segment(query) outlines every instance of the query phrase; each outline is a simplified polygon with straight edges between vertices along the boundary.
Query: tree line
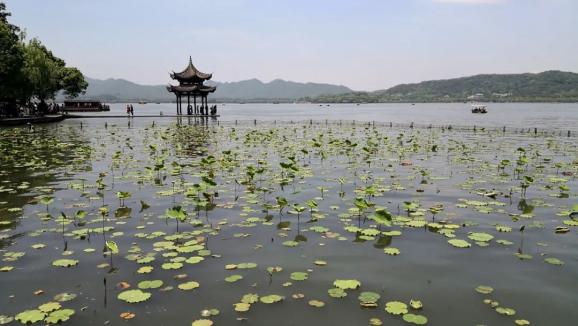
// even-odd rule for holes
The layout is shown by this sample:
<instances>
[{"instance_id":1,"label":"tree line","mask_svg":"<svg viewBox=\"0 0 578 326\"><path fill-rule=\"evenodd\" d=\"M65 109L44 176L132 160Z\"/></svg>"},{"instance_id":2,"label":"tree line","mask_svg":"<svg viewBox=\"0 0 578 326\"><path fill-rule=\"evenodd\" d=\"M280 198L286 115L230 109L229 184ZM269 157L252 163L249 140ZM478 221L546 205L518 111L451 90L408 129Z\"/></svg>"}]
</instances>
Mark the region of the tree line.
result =
<instances>
[{"instance_id":1,"label":"tree line","mask_svg":"<svg viewBox=\"0 0 578 326\"><path fill-rule=\"evenodd\" d=\"M47 101L54 98L61 91L68 97L73 98L84 92L88 86L82 73L76 68L66 66L65 61L57 57L36 38L27 41L24 32L17 26L10 23L7 18L11 16L4 3L0 1L0 108L6 116L17 116L21 107L30 107L33 103L37 103L38 111L43 112L47 109Z\"/></svg>"}]
</instances>

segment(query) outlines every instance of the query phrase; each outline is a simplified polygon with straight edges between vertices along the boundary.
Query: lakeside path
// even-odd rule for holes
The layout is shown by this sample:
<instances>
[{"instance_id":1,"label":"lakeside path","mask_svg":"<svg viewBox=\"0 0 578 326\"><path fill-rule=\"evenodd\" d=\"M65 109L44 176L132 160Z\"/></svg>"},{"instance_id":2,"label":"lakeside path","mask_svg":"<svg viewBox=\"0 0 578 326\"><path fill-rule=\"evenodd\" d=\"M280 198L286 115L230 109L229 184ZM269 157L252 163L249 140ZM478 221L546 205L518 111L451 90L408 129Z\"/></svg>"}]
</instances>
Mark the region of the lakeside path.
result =
<instances>
[{"instance_id":1,"label":"lakeside path","mask_svg":"<svg viewBox=\"0 0 578 326\"><path fill-rule=\"evenodd\" d=\"M12 118L0 119L0 126L12 126L29 124L35 124L59 122L68 119L77 119L100 118L128 118L127 116L115 115L47 115L40 117L32 117ZM217 118L220 116L218 115L213 116L209 115L142 115L132 116L129 118Z\"/></svg>"}]
</instances>

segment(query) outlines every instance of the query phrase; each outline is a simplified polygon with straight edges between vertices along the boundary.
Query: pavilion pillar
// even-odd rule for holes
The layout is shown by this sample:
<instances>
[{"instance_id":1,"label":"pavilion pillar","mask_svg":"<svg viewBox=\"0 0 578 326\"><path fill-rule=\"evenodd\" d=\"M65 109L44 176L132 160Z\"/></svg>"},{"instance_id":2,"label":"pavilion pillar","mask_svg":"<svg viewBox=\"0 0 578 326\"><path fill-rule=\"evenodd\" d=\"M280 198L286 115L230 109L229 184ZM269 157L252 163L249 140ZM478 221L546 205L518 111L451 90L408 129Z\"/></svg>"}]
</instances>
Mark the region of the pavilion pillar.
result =
<instances>
[{"instance_id":1,"label":"pavilion pillar","mask_svg":"<svg viewBox=\"0 0 578 326\"><path fill-rule=\"evenodd\" d=\"M187 114L190 115L192 114L192 110L190 108L190 94L187 94Z\"/></svg>"},{"instance_id":2,"label":"pavilion pillar","mask_svg":"<svg viewBox=\"0 0 578 326\"><path fill-rule=\"evenodd\" d=\"M196 95L193 95L193 107L195 115L198 114L197 111L196 99Z\"/></svg>"},{"instance_id":3,"label":"pavilion pillar","mask_svg":"<svg viewBox=\"0 0 578 326\"><path fill-rule=\"evenodd\" d=\"M206 96L203 96L204 100L204 113L206 116L207 112L206 112L207 110L207 100Z\"/></svg>"}]
</instances>

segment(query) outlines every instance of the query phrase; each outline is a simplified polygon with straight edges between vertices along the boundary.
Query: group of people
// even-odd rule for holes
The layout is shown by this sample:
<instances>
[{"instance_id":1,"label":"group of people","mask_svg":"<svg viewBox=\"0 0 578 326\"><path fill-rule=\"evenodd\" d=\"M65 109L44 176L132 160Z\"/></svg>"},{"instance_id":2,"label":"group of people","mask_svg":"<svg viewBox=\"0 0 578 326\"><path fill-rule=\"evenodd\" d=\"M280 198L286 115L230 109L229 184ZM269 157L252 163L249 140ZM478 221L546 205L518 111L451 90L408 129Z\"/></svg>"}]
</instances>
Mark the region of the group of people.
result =
<instances>
[{"instance_id":1,"label":"group of people","mask_svg":"<svg viewBox=\"0 0 578 326\"><path fill-rule=\"evenodd\" d=\"M127 104L126 109L127 116L134 116L134 108L132 104Z\"/></svg>"},{"instance_id":2,"label":"group of people","mask_svg":"<svg viewBox=\"0 0 578 326\"><path fill-rule=\"evenodd\" d=\"M201 112L199 113L202 115L208 115L215 116L217 113L217 105L212 105L214 106L200 106L200 108L197 105L197 112ZM188 115L192 115L193 113L193 106L191 105L189 105L187 109L187 113Z\"/></svg>"}]
</instances>

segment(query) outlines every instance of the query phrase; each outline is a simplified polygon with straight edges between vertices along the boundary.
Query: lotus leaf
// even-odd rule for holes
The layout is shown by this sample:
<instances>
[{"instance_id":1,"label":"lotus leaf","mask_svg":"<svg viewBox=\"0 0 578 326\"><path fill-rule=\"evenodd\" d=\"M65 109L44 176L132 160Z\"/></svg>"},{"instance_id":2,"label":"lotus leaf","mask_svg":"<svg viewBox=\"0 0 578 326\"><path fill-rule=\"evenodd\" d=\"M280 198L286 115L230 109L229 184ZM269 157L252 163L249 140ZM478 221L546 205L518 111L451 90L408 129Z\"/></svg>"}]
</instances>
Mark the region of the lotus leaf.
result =
<instances>
[{"instance_id":1,"label":"lotus leaf","mask_svg":"<svg viewBox=\"0 0 578 326\"><path fill-rule=\"evenodd\" d=\"M175 270L179 269L183 267L183 264L179 262L174 262L172 263L163 263L161 267L166 270Z\"/></svg>"},{"instance_id":2,"label":"lotus leaf","mask_svg":"<svg viewBox=\"0 0 578 326\"><path fill-rule=\"evenodd\" d=\"M259 295L257 294L248 293L250 294L244 294L241 300L242 303L245 303L250 304L258 302L259 298Z\"/></svg>"},{"instance_id":3,"label":"lotus leaf","mask_svg":"<svg viewBox=\"0 0 578 326\"><path fill-rule=\"evenodd\" d=\"M261 296L260 298L260 302L267 304L270 304L279 302L285 299L283 298L285 297L277 295L273 294L274 295Z\"/></svg>"},{"instance_id":4,"label":"lotus leaf","mask_svg":"<svg viewBox=\"0 0 578 326\"><path fill-rule=\"evenodd\" d=\"M373 292L361 292L358 298L362 303L377 303L381 296L377 293Z\"/></svg>"},{"instance_id":5,"label":"lotus leaf","mask_svg":"<svg viewBox=\"0 0 578 326\"><path fill-rule=\"evenodd\" d=\"M53 267L54 266L61 267L69 267L76 266L79 262L78 260L68 259L59 259L52 262Z\"/></svg>"},{"instance_id":6,"label":"lotus leaf","mask_svg":"<svg viewBox=\"0 0 578 326\"><path fill-rule=\"evenodd\" d=\"M238 270L239 269L252 269L257 267L258 265L255 263L241 263L237 265Z\"/></svg>"},{"instance_id":7,"label":"lotus leaf","mask_svg":"<svg viewBox=\"0 0 578 326\"><path fill-rule=\"evenodd\" d=\"M3 325L11 323L14 319L12 316L0 315L0 325Z\"/></svg>"},{"instance_id":8,"label":"lotus leaf","mask_svg":"<svg viewBox=\"0 0 578 326\"><path fill-rule=\"evenodd\" d=\"M556 265L561 266L565 264L562 260L561 260L557 258L549 257L543 260L545 261L545 262L552 265Z\"/></svg>"},{"instance_id":9,"label":"lotus leaf","mask_svg":"<svg viewBox=\"0 0 578 326\"><path fill-rule=\"evenodd\" d=\"M227 277L225 279L226 282L233 283L238 281L244 278L243 277L243 276L235 274Z\"/></svg>"},{"instance_id":10,"label":"lotus leaf","mask_svg":"<svg viewBox=\"0 0 578 326\"><path fill-rule=\"evenodd\" d=\"M516 314L516 311L514 309L501 307L498 307L494 310L500 314L510 316L512 316Z\"/></svg>"},{"instance_id":11,"label":"lotus leaf","mask_svg":"<svg viewBox=\"0 0 578 326\"><path fill-rule=\"evenodd\" d=\"M333 284L334 286L343 290L352 289L356 289L361 286L361 283L359 281L355 280L344 280L336 279Z\"/></svg>"},{"instance_id":12,"label":"lotus leaf","mask_svg":"<svg viewBox=\"0 0 578 326\"><path fill-rule=\"evenodd\" d=\"M396 301L390 301L392 302L387 302L385 307L385 311L391 314L396 315L407 314L408 312L408 308L406 304L402 302Z\"/></svg>"},{"instance_id":13,"label":"lotus leaf","mask_svg":"<svg viewBox=\"0 0 578 326\"><path fill-rule=\"evenodd\" d=\"M297 247L299 244L299 242L295 241L286 241L282 243L284 246L291 247Z\"/></svg>"},{"instance_id":14,"label":"lotus leaf","mask_svg":"<svg viewBox=\"0 0 578 326\"><path fill-rule=\"evenodd\" d=\"M489 294L493 293L494 289L492 287L488 286L481 285L475 288L476 292L483 294Z\"/></svg>"},{"instance_id":15,"label":"lotus leaf","mask_svg":"<svg viewBox=\"0 0 578 326\"><path fill-rule=\"evenodd\" d=\"M155 289L159 288L163 285L163 281L161 280L153 280L149 281L142 281L138 283L138 288L143 289Z\"/></svg>"},{"instance_id":16,"label":"lotus leaf","mask_svg":"<svg viewBox=\"0 0 578 326\"><path fill-rule=\"evenodd\" d=\"M464 240L458 239L451 239L447 241L453 246L459 248L466 248L471 247L471 244Z\"/></svg>"},{"instance_id":17,"label":"lotus leaf","mask_svg":"<svg viewBox=\"0 0 578 326\"><path fill-rule=\"evenodd\" d=\"M129 290L122 292L118 295L118 299L129 303L137 303L142 302L147 300L151 297L151 293L145 292L141 290L137 289L133 289L135 290Z\"/></svg>"},{"instance_id":18,"label":"lotus leaf","mask_svg":"<svg viewBox=\"0 0 578 326\"><path fill-rule=\"evenodd\" d=\"M339 288L333 288L328 290L328 294L332 297L337 298L342 298L347 296L347 294L343 289Z\"/></svg>"},{"instance_id":19,"label":"lotus leaf","mask_svg":"<svg viewBox=\"0 0 578 326\"><path fill-rule=\"evenodd\" d=\"M293 272L292 274L291 272L290 278L295 281L303 281L308 279L308 273L302 272Z\"/></svg>"},{"instance_id":20,"label":"lotus leaf","mask_svg":"<svg viewBox=\"0 0 578 326\"><path fill-rule=\"evenodd\" d=\"M199 319L201 320L197 320L193 321L192 326L211 326L213 325L213 321L206 319Z\"/></svg>"},{"instance_id":21,"label":"lotus leaf","mask_svg":"<svg viewBox=\"0 0 578 326\"><path fill-rule=\"evenodd\" d=\"M46 316L47 315L45 313L39 310L27 310L20 313L15 316L15 319L23 324L35 323L39 321L43 321Z\"/></svg>"},{"instance_id":22,"label":"lotus leaf","mask_svg":"<svg viewBox=\"0 0 578 326\"><path fill-rule=\"evenodd\" d=\"M423 308L423 303L419 300L415 300L411 299L410 301L410 305L412 309L417 310L419 310Z\"/></svg>"},{"instance_id":23,"label":"lotus leaf","mask_svg":"<svg viewBox=\"0 0 578 326\"><path fill-rule=\"evenodd\" d=\"M486 242L491 241L494 237L491 235L486 233L482 233L481 232L477 233L470 233L468 236L468 238L474 241L482 242Z\"/></svg>"},{"instance_id":24,"label":"lotus leaf","mask_svg":"<svg viewBox=\"0 0 578 326\"><path fill-rule=\"evenodd\" d=\"M390 247L386 247L388 248L384 248L384 253L388 255L392 255L393 256L398 255L400 254L400 250L398 248Z\"/></svg>"},{"instance_id":25,"label":"lotus leaf","mask_svg":"<svg viewBox=\"0 0 578 326\"><path fill-rule=\"evenodd\" d=\"M38 307L38 310L43 311L41 312L47 313L60 309L61 307L60 303L56 302L49 302L44 304L43 304Z\"/></svg>"},{"instance_id":26,"label":"lotus leaf","mask_svg":"<svg viewBox=\"0 0 578 326\"><path fill-rule=\"evenodd\" d=\"M251 306L249 303L235 303L234 306L235 307L234 310L238 312L244 312L249 311L249 310Z\"/></svg>"},{"instance_id":27,"label":"lotus leaf","mask_svg":"<svg viewBox=\"0 0 578 326\"><path fill-rule=\"evenodd\" d=\"M61 293L54 296L54 300L58 301L59 302L65 302L70 301L76 298L77 296L76 294L70 293Z\"/></svg>"},{"instance_id":28,"label":"lotus leaf","mask_svg":"<svg viewBox=\"0 0 578 326\"><path fill-rule=\"evenodd\" d=\"M188 281L190 282L183 283L178 285L178 288L182 290L192 290L197 288L201 285L197 282L193 281Z\"/></svg>"},{"instance_id":29,"label":"lotus leaf","mask_svg":"<svg viewBox=\"0 0 578 326\"><path fill-rule=\"evenodd\" d=\"M408 313L408 314L403 315L403 320L409 323L415 324L418 325L423 325L427 324L428 320L425 316Z\"/></svg>"},{"instance_id":30,"label":"lotus leaf","mask_svg":"<svg viewBox=\"0 0 578 326\"><path fill-rule=\"evenodd\" d=\"M307 303L311 306L318 308L324 307L325 305L326 304L322 301L318 300L311 300Z\"/></svg>"},{"instance_id":31,"label":"lotus leaf","mask_svg":"<svg viewBox=\"0 0 578 326\"><path fill-rule=\"evenodd\" d=\"M74 315L75 311L71 309L60 309L62 310L57 310L52 312L46 317L45 322L48 324L58 324L66 321L70 319L70 317Z\"/></svg>"}]
</instances>

